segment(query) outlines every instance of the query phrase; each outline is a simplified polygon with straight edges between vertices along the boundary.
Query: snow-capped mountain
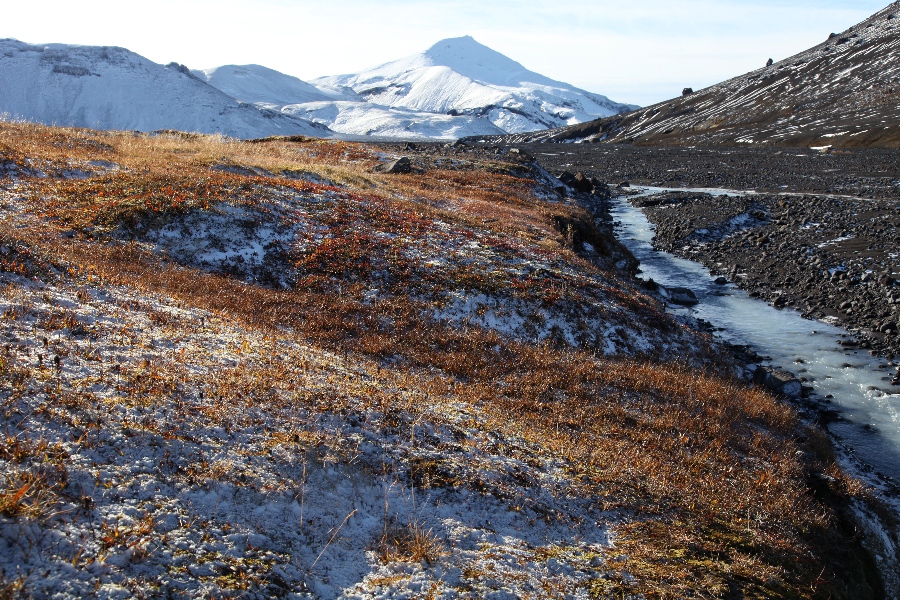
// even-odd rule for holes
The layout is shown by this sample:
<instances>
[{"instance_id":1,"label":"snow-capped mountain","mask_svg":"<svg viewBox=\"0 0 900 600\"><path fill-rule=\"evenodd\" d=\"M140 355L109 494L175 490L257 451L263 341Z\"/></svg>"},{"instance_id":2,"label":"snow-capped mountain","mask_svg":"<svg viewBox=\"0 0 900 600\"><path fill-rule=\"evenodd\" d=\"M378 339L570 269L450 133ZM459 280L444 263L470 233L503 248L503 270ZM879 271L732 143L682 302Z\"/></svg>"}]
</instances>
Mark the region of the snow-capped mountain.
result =
<instances>
[{"instance_id":1,"label":"snow-capped mountain","mask_svg":"<svg viewBox=\"0 0 900 600\"><path fill-rule=\"evenodd\" d=\"M317 87L384 106L451 115L464 115L482 118L509 133L532 131L578 123L629 111L637 107L613 102L604 96L593 94L528 70L520 64L466 36L440 41L426 51L355 74L321 78L312 81Z\"/></svg>"},{"instance_id":2,"label":"snow-capped mountain","mask_svg":"<svg viewBox=\"0 0 900 600\"><path fill-rule=\"evenodd\" d=\"M194 75L236 99L254 104L260 109L279 110L284 114L315 123L347 136L355 136L412 139L454 139L467 136L494 135L506 133L486 120L471 116L459 116L389 107L367 102L351 91L345 92L316 87L297 78L259 65L228 65L217 68L191 71Z\"/></svg>"},{"instance_id":3,"label":"snow-capped mountain","mask_svg":"<svg viewBox=\"0 0 900 600\"><path fill-rule=\"evenodd\" d=\"M527 70L523 66L468 37L443 40L424 52L356 74L320 78L309 83L264 67L230 65L194 73L227 94L262 108L276 108L287 114L304 118L346 135L415 139L448 139L540 130L621 113L638 107L621 104Z\"/></svg>"},{"instance_id":4,"label":"snow-capped mountain","mask_svg":"<svg viewBox=\"0 0 900 600\"><path fill-rule=\"evenodd\" d=\"M173 63L167 66L159 65L123 48L62 45L32 45L10 39L0 40L0 113L15 119L23 119L48 124L106 129L149 131L167 129L206 133L221 133L232 137L251 138L273 135L309 135L323 137L331 134L324 126L304 121L278 111L264 110L252 104L240 102L196 77L186 67Z\"/></svg>"},{"instance_id":5,"label":"snow-capped mountain","mask_svg":"<svg viewBox=\"0 0 900 600\"><path fill-rule=\"evenodd\" d=\"M873 146L900 147L900 2L895 2L868 19L840 34L832 33L826 41L802 53L697 92L687 92L683 96L624 115L554 130L506 137L505 141L513 143L552 141L620 142L653 145L765 144L769 145L857 147Z\"/></svg>"},{"instance_id":6,"label":"snow-capped mountain","mask_svg":"<svg viewBox=\"0 0 900 600\"><path fill-rule=\"evenodd\" d=\"M316 87L297 78L259 65L226 65L217 68L190 71L197 77L232 97L245 102L249 102L262 106L279 107L290 104L343 99L343 95L323 92Z\"/></svg>"}]
</instances>

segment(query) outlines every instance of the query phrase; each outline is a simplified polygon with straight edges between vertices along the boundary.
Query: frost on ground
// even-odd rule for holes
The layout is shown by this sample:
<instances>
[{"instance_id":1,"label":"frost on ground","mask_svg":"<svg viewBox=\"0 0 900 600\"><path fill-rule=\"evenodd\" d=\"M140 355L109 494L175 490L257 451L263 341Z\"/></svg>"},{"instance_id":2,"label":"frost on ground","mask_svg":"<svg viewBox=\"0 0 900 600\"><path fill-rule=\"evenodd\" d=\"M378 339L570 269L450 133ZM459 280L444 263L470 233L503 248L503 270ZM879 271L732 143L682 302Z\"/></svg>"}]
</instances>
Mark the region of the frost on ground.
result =
<instances>
[{"instance_id":1,"label":"frost on ground","mask_svg":"<svg viewBox=\"0 0 900 600\"><path fill-rule=\"evenodd\" d=\"M175 134L141 136L0 123L0 220L0 432L0 595L16 597L572 598L774 596L851 595L869 585L861 562L845 563L859 546L839 528L838 499L878 508L872 492L838 470L822 437L799 425L794 411L759 389L750 389L727 375L734 364L687 321L676 322L614 266L619 259L594 229L587 210L537 180L526 161L422 159L408 176L373 172L383 153L348 143L287 139L250 143Z\"/></svg>"},{"instance_id":2,"label":"frost on ground","mask_svg":"<svg viewBox=\"0 0 900 600\"><path fill-rule=\"evenodd\" d=\"M481 596L497 589L520 595L548 590L584 590L609 549L607 523L612 517L590 500L571 498L565 463L518 437L483 431L484 415L465 405L422 406L420 398L374 364L350 364L334 355L236 327L220 317L121 289L47 286L7 277L0 309L3 313L4 370L13 379L31 369L34 375L3 395L6 421L3 467L11 495L4 496L4 514L30 517L6 520L0 527L0 564L8 579L37 596L124 596L180 593L193 596L252 588L257 596L366 597L389 590L402 595L431 591L436 597ZM419 541L432 545L416 563L403 564ZM456 485L464 480L475 483L478 491Z\"/></svg>"}]
</instances>

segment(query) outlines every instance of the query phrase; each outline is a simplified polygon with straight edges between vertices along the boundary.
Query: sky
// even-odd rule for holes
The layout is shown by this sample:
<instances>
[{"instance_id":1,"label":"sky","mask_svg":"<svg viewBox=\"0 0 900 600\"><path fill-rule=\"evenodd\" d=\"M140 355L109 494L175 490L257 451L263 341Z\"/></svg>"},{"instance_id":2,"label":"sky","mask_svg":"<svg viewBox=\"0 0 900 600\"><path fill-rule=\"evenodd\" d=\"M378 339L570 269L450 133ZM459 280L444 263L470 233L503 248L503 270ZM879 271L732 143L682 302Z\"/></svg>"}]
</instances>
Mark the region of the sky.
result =
<instances>
[{"instance_id":1,"label":"sky","mask_svg":"<svg viewBox=\"0 0 900 600\"><path fill-rule=\"evenodd\" d=\"M544 75L623 102L646 105L678 95L684 87L701 88L763 66L768 58L779 61L825 40L830 32L841 32L888 5L888 0L574 0L559 2L543 0L279 0L43 0L39 2L9 2L1 9L0 38L15 38L24 42L122 46L159 63L179 62L193 68L208 68L228 64L260 64L306 80L322 76L355 72L423 51L441 39L470 35L478 41Z\"/></svg>"}]
</instances>

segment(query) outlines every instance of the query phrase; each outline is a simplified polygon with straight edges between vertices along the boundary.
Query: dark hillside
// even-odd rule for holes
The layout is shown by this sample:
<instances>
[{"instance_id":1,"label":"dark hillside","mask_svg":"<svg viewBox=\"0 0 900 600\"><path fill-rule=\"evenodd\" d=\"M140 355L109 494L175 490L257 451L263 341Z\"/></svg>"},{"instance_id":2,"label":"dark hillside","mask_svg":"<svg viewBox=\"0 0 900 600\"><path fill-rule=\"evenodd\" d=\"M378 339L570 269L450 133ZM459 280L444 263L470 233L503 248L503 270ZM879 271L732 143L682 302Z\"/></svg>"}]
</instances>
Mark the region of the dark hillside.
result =
<instances>
[{"instance_id":1,"label":"dark hillside","mask_svg":"<svg viewBox=\"0 0 900 600\"><path fill-rule=\"evenodd\" d=\"M900 4L895 2L872 17L840 34L833 34L820 45L777 63L696 92L626 114L554 130L504 137L507 142L608 142L647 145L671 145L754 144L787 146L900 147Z\"/></svg>"}]
</instances>

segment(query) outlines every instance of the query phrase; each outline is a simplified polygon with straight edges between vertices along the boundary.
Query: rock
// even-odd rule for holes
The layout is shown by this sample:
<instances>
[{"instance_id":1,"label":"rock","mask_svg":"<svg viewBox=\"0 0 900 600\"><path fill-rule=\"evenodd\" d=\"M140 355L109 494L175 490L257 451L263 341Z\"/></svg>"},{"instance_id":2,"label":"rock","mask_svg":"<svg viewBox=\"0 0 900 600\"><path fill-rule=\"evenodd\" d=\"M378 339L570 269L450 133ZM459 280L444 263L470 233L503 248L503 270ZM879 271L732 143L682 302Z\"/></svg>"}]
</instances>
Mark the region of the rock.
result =
<instances>
[{"instance_id":1,"label":"rock","mask_svg":"<svg viewBox=\"0 0 900 600\"><path fill-rule=\"evenodd\" d=\"M581 172L577 172L574 178L574 183L571 187L580 192L586 193L590 193L594 187L589 178L588 178Z\"/></svg>"},{"instance_id":2,"label":"rock","mask_svg":"<svg viewBox=\"0 0 900 600\"><path fill-rule=\"evenodd\" d=\"M605 183L595 178L591 178L592 189L591 192L593 195L598 197L608 199L612 197L612 194L608 185Z\"/></svg>"},{"instance_id":3,"label":"rock","mask_svg":"<svg viewBox=\"0 0 900 600\"><path fill-rule=\"evenodd\" d=\"M753 382L764 386L771 391L777 394L789 397L796 398L802 396L803 392L803 388L802 384L792 373L782 370L777 370L760 366L754 373Z\"/></svg>"},{"instance_id":4,"label":"rock","mask_svg":"<svg viewBox=\"0 0 900 600\"><path fill-rule=\"evenodd\" d=\"M686 97L693 94L694 90L690 87L683 88L682 95Z\"/></svg>"},{"instance_id":5,"label":"rock","mask_svg":"<svg viewBox=\"0 0 900 600\"><path fill-rule=\"evenodd\" d=\"M631 187L629 182L627 181L623 181L616 187L621 188L629 188Z\"/></svg>"},{"instance_id":6,"label":"rock","mask_svg":"<svg viewBox=\"0 0 900 600\"><path fill-rule=\"evenodd\" d=\"M715 284L720 285L726 285L729 283L728 279L722 276L718 276L714 281Z\"/></svg>"},{"instance_id":7,"label":"rock","mask_svg":"<svg viewBox=\"0 0 900 600\"><path fill-rule=\"evenodd\" d=\"M562 172L557 178L560 182L569 187L573 189L576 181L575 175L567 171Z\"/></svg>"},{"instance_id":8,"label":"rock","mask_svg":"<svg viewBox=\"0 0 900 600\"><path fill-rule=\"evenodd\" d=\"M774 63L773 59L769 58L766 64L766 67L769 67L773 65Z\"/></svg>"},{"instance_id":9,"label":"rock","mask_svg":"<svg viewBox=\"0 0 900 600\"><path fill-rule=\"evenodd\" d=\"M652 278L645 281L641 281L641 288L651 291L658 291L660 288L659 284L655 282Z\"/></svg>"},{"instance_id":10,"label":"rock","mask_svg":"<svg viewBox=\"0 0 900 600\"><path fill-rule=\"evenodd\" d=\"M378 172L394 174L404 174L412 172L412 166L408 157L402 157L401 158L387 163L383 163L375 167L374 171Z\"/></svg>"},{"instance_id":11,"label":"rock","mask_svg":"<svg viewBox=\"0 0 900 600\"><path fill-rule=\"evenodd\" d=\"M699 301L694 292L688 288L680 287L665 288L660 285L660 292L670 303L682 306L693 306L699 304Z\"/></svg>"}]
</instances>

